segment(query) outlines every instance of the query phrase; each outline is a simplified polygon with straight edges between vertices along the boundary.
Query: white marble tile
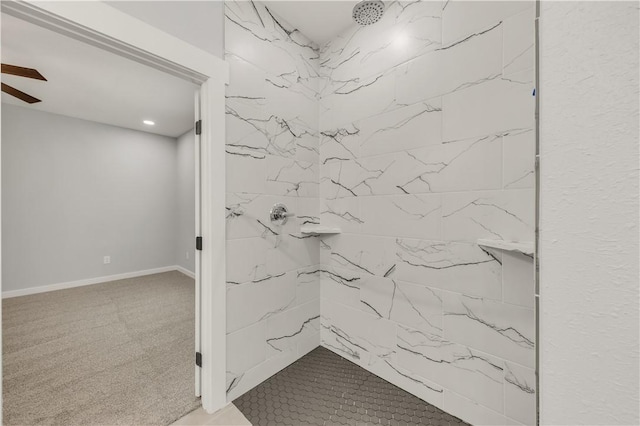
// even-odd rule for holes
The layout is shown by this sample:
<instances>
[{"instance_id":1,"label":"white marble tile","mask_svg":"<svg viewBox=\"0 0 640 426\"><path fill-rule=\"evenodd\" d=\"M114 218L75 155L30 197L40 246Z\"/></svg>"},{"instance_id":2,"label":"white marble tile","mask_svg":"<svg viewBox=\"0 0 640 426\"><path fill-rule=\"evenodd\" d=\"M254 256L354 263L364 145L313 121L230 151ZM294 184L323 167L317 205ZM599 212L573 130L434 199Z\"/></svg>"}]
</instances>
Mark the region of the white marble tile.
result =
<instances>
[{"instance_id":1,"label":"white marble tile","mask_svg":"<svg viewBox=\"0 0 640 426\"><path fill-rule=\"evenodd\" d=\"M360 146L360 156L368 156L408 150L441 143L442 120L441 99L436 98L424 101L383 114L358 121L353 125L359 130L356 139Z\"/></svg>"},{"instance_id":2,"label":"white marble tile","mask_svg":"<svg viewBox=\"0 0 640 426\"><path fill-rule=\"evenodd\" d=\"M535 176L534 172L535 164L535 134L532 128L520 131L512 132L503 136L503 188L507 189L528 188L534 188L535 182Z\"/></svg>"},{"instance_id":3,"label":"white marble tile","mask_svg":"<svg viewBox=\"0 0 640 426\"><path fill-rule=\"evenodd\" d=\"M313 163L284 158L278 156L268 155L266 159L267 172L266 181L266 193L273 195L287 195L303 197L317 197L319 193L318 174L318 165Z\"/></svg>"},{"instance_id":4,"label":"white marble tile","mask_svg":"<svg viewBox=\"0 0 640 426\"><path fill-rule=\"evenodd\" d=\"M403 106L410 105L424 101L428 99L433 99L447 92L445 91L443 85L445 70L441 60L442 52L437 50L417 57L409 62L405 64L398 66L395 73L396 77L396 102Z\"/></svg>"},{"instance_id":5,"label":"white marble tile","mask_svg":"<svg viewBox=\"0 0 640 426\"><path fill-rule=\"evenodd\" d=\"M265 87L266 73L252 64L233 54L226 54L225 59L229 65L229 83L226 87L226 96L228 100L231 99L238 103L246 102L250 105L255 106L260 106L265 104Z\"/></svg>"},{"instance_id":6,"label":"white marble tile","mask_svg":"<svg viewBox=\"0 0 640 426\"><path fill-rule=\"evenodd\" d=\"M374 315L380 318L391 319L391 313L394 306L397 284L392 280L388 278L373 276L368 274L363 276L360 282L360 309L369 314Z\"/></svg>"},{"instance_id":7,"label":"white marble tile","mask_svg":"<svg viewBox=\"0 0 640 426\"><path fill-rule=\"evenodd\" d=\"M320 102L320 120L324 129L334 129L349 123L352 123L363 118L383 113L396 107L395 93L396 83L396 68L370 77L359 77L342 81L331 81Z\"/></svg>"},{"instance_id":8,"label":"white marble tile","mask_svg":"<svg viewBox=\"0 0 640 426\"><path fill-rule=\"evenodd\" d=\"M296 284L296 302L298 305L309 302L313 300L319 300L320 296L320 282L322 271L321 265L315 265L299 269L296 273L297 277Z\"/></svg>"},{"instance_id":9,"label":"white marble tile","mask_svg":"<svg viewBox=\"0 0 640 426\"><path fill-rule=\"evenodd\" d=\"M516 252L505 252L502 257L503 261L503 298L504 302L526 307L533 308L535 303L534 298L535 289L534 276L534 268L533 257Z\"/></svg>"},{"instance_id":10,"label":"white marble tile","mask_svg":"<svg viewBox=\"0 0 640 426\"><path fill-rule=\"evenodd\" d=\"M360 298L360 289L364 274L357 273L344 268L334 267L328 267L323 264L323 270L321 274L320 289L321 287L321 299L329 301L338 302L356 309L360 309L361 305Z\"/></svg>"},{"instance_id":11,"label":"white marble tile","mask_svg":"<svg viewBox=\"0 0 640 426\"><path fill-rule=\"evenodd\" d=\"M341 236L341 234L327 234L322 238L318 238L319 242L320 252L320 264L326 269L331 269L333 266L330 265L331 259L331 248L330 244Z\"/></svg>"},{"instance_id":12,"label":"white marble tile","mask_svg":"<svg viewBox=\"0 0 640 426\"><path fill-rule=\"evenodd\" d=\"M267 173L266 158L264 154L256 153L250 151L227 146L226 151L226 188L227 192L246 193L260 194L265 192L266 188L266 179Z\"/></svg>"},{"instance_id":13,"label":"white marble tile","mask_svg":"<svg viewBox=\"0 0 640 426\"><path fill-rule=\"evenodd\" d=\"M533 367L535 355L534 344L534 315L533 310L486 299L474 298L453 293L444 293L444 338L526 366Z\"/></svg>"},{"instance_id":14,"label":"white marble tile","mask_svg":"<svg viewBox=\"0 0 640 426\"><path fill-rule=\"evenodd\" d=\"M382 19L377 23L374 30L355 26L351 29L333 39L322 49L321 58L322 72L336 80L345 80L356 77L366 77L386 70L440 46L441 31L440 27L441 1L428 1L430 2L390 3Z\"/></svg>"},{"instance_id":15,"label":"white marble tile","mask_svg":"<svg viewBox=\"0 0 640 426\"><path fill-rule=\"evenodd\" d=\"M422 286L381 277L367 275L362 277L360 294L361 304L361 309L365 312L384 318L392 320L397 323L415 328L427 333L442 335L443 312L441 291Z\"/></svg>"},{"instance_id":16,"label":"white marble tile","mask_svg":"<svg viewBox=\"0 0 640 426\"><path fill-rule=\"evenodd\" d=\"M244 238L229 240L226 243L226 266L227 284L234 285L256 280L261 280L267 276L267 252L270 246L268 241L262 238Z\"/></svg>"},{"instance_id":17,"label":"white marble tile","mask_svg":"<svg viewBox=\"0 0 640 426\"><path fill-rule=\"evenodd\" d=\"M391 310L391 319L402 325L411 327L426 333L437 335L441 335L443 330L443 306L442 291L432 288L400 281L396 281L396 289L393 306Z\"/></svg>"},{"instance_id":18,"label":"white marble tile","mask_svg":"<svg viewBox=\"0 0 640 426\"><path fill-rule=\"evenodd\" d=\"M318 126L310 127L298 117L298 110L294 108L298 102L291 99L281 100L282 96L269 98L233 97L227 96L226 109L226 119L227 129L226 142L229 147L246 149L255 155L268 154L318 163L318 131L310 130ZM279 89L286 93L287 89Z\"/></svg>"},{"instance_id":19,"label":"white marble tile","mask_svg":"<svg viewBox=\"0 0 640 426\"><path fill-rule=\"evenodd\" d=\"M275 352L283 352L289 350L297 350L299 344L304 342L309 338L313 336L319 336L320 328L320 308L319 299L303 304L274 315L267 319L266 337L267 355L269 357L273 356Z\"/></svg>"},{"instance_id":20,"label":"white marble tile","mask_svg":"<svg viewBox=\"0 0 640 426\"><path fill-rule=\"evenodd\" d=\"M525 425L531 426L536 425L536 406L535 371L509 362L505 362L505 415Z\"/></svg>"},{"instance_id":21,"label":"white marble tile","mask_svg":"<svg viewBox=\"0 0 640 426\"><path fill-rule=\"evenodd\" d=\"M479 135L486 135L509 131L527 129L532 127L534 119L533 75L531 70L513 74L509 77L496 77L443 96L443 137L445 141L465 139Z\"/></svg>"},{"instance_id":22,"label":"white marble tile","mask_svg":"<svg viewBox=\"0 0 640 426\"><path fill-rule=\"evenodd\" d=\"M299 358L298 352L294 350L288 350L267 359L257 366L240 375L227 377L227 398L230 402L242 395L295 361Z\"/></svg>"},{"instance_id":23,"label":"white marble tile","mask_svg":"<svg viewBox=\"0 0 640 426\"><path fill-rule=\"evenodd\" d=\"M452 243L398 238L396 242L396 267L391 277L401 280L422 285L465 294L497 300L501 300L502 296L501 254L488 251L474 244L462 243Z\"/></svg>"},{"instance_id":24,"label":"white marble tile","mask_svg":"<svg viewBox=\"0 0 640 426\"><path fill-rule=\"evenodd\" d=\"M535 196L533 190L523 189L521 190L499 191L488 191L444 194L443 199L442 217L443 229L443 236L445 240L473 242L480 238L499 239L510 241L533 241L534 208Z\"/></svg>"},{"instance_id":25,"label":"white marble tile","mask_svg":"<svg viewBox=\"0 0 640 426\"><path fill-rule=\"evenodd\" d=\"M254 354L249 366L229 374L229 398L235 398L317 346L320 339L325 346L421 398L475 424L504 424L526 421L528 394L509 382L511 376L527 380L529 370L515 363L533 367L533 311L526 305L532 274L506 254L476 246L476 238L531 239L533 210L532 171L533 79L528 67L527 16L533 4L509 5L504 2L482 2L484 6L452 1L388 3L384 19L373 28L353 27L319 50L259 3L227 2L227 49L234 75L227 91L227 150L242 155L229 161L228 237L247 241L233 245L229 281L230 327L248 330L257 325L269 324L269 355L261 363ZM285 203L298 215L284 229L257 222L270 203L286 198ZM298 226L318 223L341 227L343 234L319 238L301 236ZM500 357L514 363L511 374ZM247 338L245 345L255 344L255 338Z\"/></svg>"},{"instance_id":26,"label":"white marble tile","mask_svg":"<svg viewBox=\"0 0 640 426\"><path fill-rule=\"evenodd\" d=\"M388 238L349 234L341 234L335 236L330 239L325 239L324 243L328 248L328 266L345 268L358 273L364 273L372 275L386 276L392 273L395 266L395 242L393 238Z\"/></svg>"},{"instance_id":27,"label":"white marble tile","mask_svg":"<svg viewBox=\"0 0 640 426\"><path fill-rule=\"evenodd\" d=\"M398 104L411 104L433 97L449 93L479 84L487 80L502 75L502 45L503 41L501 25L495 25L483 33L473 37L444 45L433 52L420 56L402 67L398 74L397 99Z\"/></svg>"},{"instance_id":28,"label":"white marble tile","mask_svg":"<svg viewBox=\"0 0 640 426\"><path fill-rule=\"evenodd\" d=\"M280 235L275 246L269 248L266 255L267 268L268 274L275 275L289 271L296 270L301 267L316 265L320 263L320 247L315 236L290 233Z\"/></svg>"},{"instance_id":29,"label":"white marble tile","mask_svg":"<svg viewBox=\"0 0 640 426\"><path fill-rule=\"evenodd\" d=\"M305 127L309 129L318 129L319 110L318 95L316 91L309 87L300 83L296 80L290 81L287 76L279 77L266 76L265 94L267 111L271 114L279 117L290 125L295 124L300 127Z\"/></svg>"},{"instance_id":30,"label":"white marble tile","mask_svg":"<svg viewBox=\"0 0 640 426\"><path fill-rule=\"evenodd\" d=\"M320 225L320 210L319 199L315 197L298 197L297 208L294 212L296 214L295 219L290 221L298 226L295 232L299 232L301 226Z\"/></svg>"},{"instance_id":31,"label":"white marble tile","mask_svg":"<svg viewBox=\"0 0 640 426\"><path fill-rule=\"evenodd\" d=\"M333 199L337 198L335 194L339 191L330 180L329 173L329 166L324 164L319 164L319 203L323 203L324 200L329 199ZM321 204L321 212L323 208Z\"/></svg>"},{"instance_id":32,"label":"white marble tile","mask_svg":"<svg viewBox=\"0 0 640 426\"><path fill-rule=\"evenodd\" d=\"M351 123L339 128L334 128L327 130L323 127L321 132L320 149L320 161L323 165L331 161L337 160L354 159L360 156L359 152L360 146L360 140L359 136L360 130Z\"/></svg>"},{"instance_id":33,"label":"white marble tile","mask_svg":"<svg viewBox=\"0 0 640 426\"><path fill-rule=\"evenodd\" d=\"M444 389L438 384L400 366L396 362L374 356L370 356L367 364L362 366L380 377L436 407L441 408L443 404L443 397Z\"/></svg>"},{"instance_id":34,"label":"white marble tile","mask_svg":"<svg viewBox=\"0 0 640 426\"><path fill-rule=\"evenodd\" d=\"M440 145L407 152L409 157L413 156L415 165L420 173L401 183L400 187L407 192L429 191L436 192L448 192L466 190L495 189L500 188L500 180L502 156L501 152L502 144L501 135L497 134L450 142Z\"/></svg>"},{"instance_id":35,"label":"white marble tile","mask_svg":"<svg viewBox=\"0 0 640 426\"><path fill-rule=\"evenodd\" d=\"M471 424L476 425L496 426L510 424L502 413L498 413L475 402L452 391L445 388L443 398L443 410L449 413L454 413L455 416Z\"/></svg>"},{"instance_id":36,"label":"white marble tile","mask_svg":"<svg viewBox=\"0 0 640 426\"><path fill-rule=\"evenodd\" d=\"M331 199L346 197L354 197L360 195L372 195L369 182L381 176L385 171L382 169L369 169L363 166L360 160L341 160L339 161L331 161L322 166L321 191L324 198Z\"/></svg>"},{"instance_id":37,"label":"white marble tile","mask_svg":"<svg viewBox=\"0 0 640 426\"><path fill-rule=\"evenodd\" d=\"M395 157L400 155L400 153L395 153L382 156L372 157L361 159L333 162L324 168L323 194L328 198L351 197L365 195L381 195L391 193L402 193L399 189L394 188L388 181L391 179L390 174L385 175L389 168L393 167L395 162ZM379 188L377 193L373 193L373 183ZM377 182L380 178L387 186ZM386 188L391 186L391 190ZM386 189L387 192L382 192Z\"/></svg>"},{"instance_id":38,"label":"white marble tile","mask_svg":"<svg viewBox=\"0 0 640 426\"><path fill-rule=\"evenodd\" d=\"M227 377L231 380L247 371L265 361L266 357L266 338L267 334L266 321L262 321L236 331L227 335Z\"/></svg>"},{"instance_id":39,"label":"white marble tile","mask_svg":"<svg viewBox=\"0 0 640 426\"><path fill-rule=\"evenodd\" d=\"M227 148L234 152L242 152L243 150L257 156L262 156L268 152L269 139L265 126L269 119L262 105L258 105L259 100L243 98L231 98L227 97L226 104L226 114L225 118L226 128L226 142Z\"/></svg>"},{"instance_id":40,"label":"white marble tile","mask_svg":"<svg viewBox=\"0 0 640 426\"><path fill-rule=\"evenodd\" d=\"M410 179L401 182L400 188L407 192L430 191L443 192L499 188L501 169L501 139L499 135L489 135L489 136L473 138L444 144L441 146L409 152L409 156L413 155L418 160L415 164L419 173L414 172Z\"/></svg>"},{"instance_id":41,"label":"white marble tile","mask_svg":"<svg viewBox=\"0 0 640 426\"><path fill-rule=\"evenodd\" d=\"M226 193L226 234L227 240L251 237L259 237L262 233L264 229L258 222L260 212L264 211L268 206L266 200L261 195L255 194L233 193Z\"/></svg>"},{"instance_id":42,"label":"white marble tile","mask_svg":"<svg viewBox=\"0 0 640 426\"><path fill-rule=\"evenodd\" d=\"M417 194L412 195L378 196L358 197L360 204L360 216L363 223L360 226L360 232L364 234L388 236L409 237L441 240L441 196L437 194Z\"/></svg>"},{"instance_id":43,"label":"white marble tile","mask_svg":"<svg viewBox=\"0 0 640 426\"><path fill-rule=\"evenodd\" d=\"M440 51L440 60L443 68L442 79L442 94L460 90L480 83L489 78L500 76L502 69L503 27L497 23L484 31L474 36L453 42L444 43Z\"/></svg>"},{"instance_id":44,"label":"white marble tile","mask_svg":"<svg viewBox=\"0 0 640 426\"><path fill-rule=\"evenodd\" d=\"M524 10L532 7L534 1L482 1L482 2L462 0L449 0L446 4L442 13L442 34L444 44L449 44L469 37L473 37L483 32L509 17L514 15Z\"/></svg>"},{"instance_id":45,"label":"white marble tile","mask_svg":"<svg viewBox=\"0 0 640 426\"><path fill-rule=\"evenodd\" d=\"M500 134L441 144L397 153L365 158L344 163L339 175L335 171L333 179L349 191L358 195L415 194L434 192L446 192L466 190L500 189L502 184L502 139Z\"/></svg>"},{"instance_id":46,"label":"white marble tile","mask_svg":"<svg viewBox=\"0 0 640 426\"><path fill-rule=\"evenodd\" d=\"M287 23L271 13L259 2L231 1L225 3L225 47L226 51L240 57L253 64L270 74L276 76L293 73L303 78L307 78L317 73L314 63L318 55L318 49L296 30Z\"/></svg>"},{"instance_id":47,"label":"white marble tile","mask_svg":"<svg viewBox=\"0 0 640 426\"><path fill-rule=\"evenodd\" d=\"M269 120L264 123L266 136L268 140L267 152L270 154L288 158L302 159L300 157L310 157L313 162L317 162L313 156L314 140L316 137L316 133L308 128L298 124L294 121L288 121L276 115L269 114ZM270 113L270 106L265 110ZM298 147L302 150L298 154Z\"/></svg>"},{"instance_id":48,"label":"white marble tile","mask_svg":"<svg viewBox=\"0 0 640 426\"><path fill-rule=\"evenodd\" d=\"M297 203L298 199L295 197L278 197L258 194L232 193L228 192L226 196L226 234L228 240L241 238L254 237L260 237L274 241L273 237L274 233L283 233L294 232L298 229L294 221L289 222L283 227L278 227L270 222L269 212L272 206L277 202L283 202L294 212L297 208Z\"/></svg>"},{"instance_id":49,"label":"white marble tile","mask_svg":"<svg viewBox=\"0 0 640 426\"><path fill-rule=\"evenodd\" d=\"M227 290L227 332L230 333L266 319L295 305L296 301L296 272L291 272L269 277L253 282L229 286Z\"/></svg>"},{"instance_id":50,"label":"white marble tile","mask_svg":"<svg viewBox=\"0 0 640 426\"><path fill-rule=\"evenodd\" d=\"M320 332L318 332L309 335L304 338L300 339L297 345L297 349L298 357L302 357L310 352L316 348L320 346L321 339L320 336Z\"/></svg>"},{"instance_id":51,"label":"white marble tile","mask_svg":"<svg viewBox=\"0 0 640 426\"><path fill-rule=\"evenodd\" d=\"M503 74L507 76L516 72L533 68L535 56L534 46L535 10L533 2L530 2L530 7L516 15L510 17L504 20L503 26L504 40L503 65Z\"/></svg>"},{"instance_id":52,"label":"white marble tile","mask_svg":"<svg viewBox=\"0 0 640 426\"><path fill-rule=\"evenodd\" d=\"M296 160L310 162L315 164L319 163L319 151L320 153L319 145L320 137L317 131L309 129L305 129L306 131L300 131L296 140Z\"/></svg>"},{"instance_id":53,"label":"white marble tile","mask_svg":"<svg viewBox=\"0 0 640 426\"><path fill-rule=\"evenodd\" d=\"M466 396L479 403L498 412L503 412L504 406L503 383L504 371L503 360L449 341L440 337L420 332L411 328L398 327L397 359L400 366L423 377L427 377L445 388Z\"/></svg>"},{"instance_id":54,"label":"white marble tile","mask_svg":"<svg viewBox=\"0 0 640 426\"><path fill-rule=\"evenodd\" d=\"M361 365L368 365L372 355L392 361L395 353L396 330L393 322L338 303L323 299L321 302L322 306L321 317L321 335L322 345L338 352L343 356Z\"/></svg>"},{"instance_id":55,"label":"white marble tile","mask_svg":"<svg viewBox=\"0 0 640 426\"><path fill-rule=\"evenodd\" d=\"M361 217L360 208L360 199L357 197L344 197L346 198L328 199L321 199L320 222L325 226L336 227L340 228L343 233L360 233L360 228L364 221Z\"/></svg>"}]
</instances>

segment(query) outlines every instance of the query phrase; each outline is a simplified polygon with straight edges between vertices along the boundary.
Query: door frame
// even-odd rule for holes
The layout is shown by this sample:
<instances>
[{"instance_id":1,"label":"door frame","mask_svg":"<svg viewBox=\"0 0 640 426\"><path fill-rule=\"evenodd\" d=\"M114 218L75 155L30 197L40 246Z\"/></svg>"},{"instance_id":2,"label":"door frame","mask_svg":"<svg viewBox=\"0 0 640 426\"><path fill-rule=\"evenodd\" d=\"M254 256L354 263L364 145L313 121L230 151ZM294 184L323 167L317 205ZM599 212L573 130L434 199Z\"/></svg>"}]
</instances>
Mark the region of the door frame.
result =
<instances>
[{"instance_id":1,"label":"door frame","mask_svg":"<svg viewBox=\"0 0 640 426\"><path fill-rule=\"evenodd\" d=\"M10 1L4 0L0 3L2 12L30 22L200 85L200 111L202 119L201 150L201 182L202 200L200 209L203 244L201 255L201 325L200 344L202 356L201 379L201 399L203 407L209 414L227 405L226 388L226 321L225 218L225 89L229 76L229 65L223 60L97 0L86 0L82 2Z\"/></svg>"}]
</instances>

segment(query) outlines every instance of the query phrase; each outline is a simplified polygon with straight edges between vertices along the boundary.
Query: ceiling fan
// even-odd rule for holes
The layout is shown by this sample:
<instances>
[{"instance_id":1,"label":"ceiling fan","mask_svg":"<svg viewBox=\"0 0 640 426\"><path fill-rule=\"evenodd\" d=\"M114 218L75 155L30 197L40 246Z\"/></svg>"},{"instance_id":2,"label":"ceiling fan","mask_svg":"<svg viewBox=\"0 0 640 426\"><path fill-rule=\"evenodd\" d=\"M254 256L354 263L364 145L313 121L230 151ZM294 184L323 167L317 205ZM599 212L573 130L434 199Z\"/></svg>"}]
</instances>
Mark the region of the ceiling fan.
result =
<instances>
[{"instance_id":1,"label":"ceiling fan","mask_svg":"<svg viewBox=\"0 0 640 426\"><path fill-rule=\"evenodd\" d=\"M38 80L47 81L46 78L35 69L16 66L2 63L1 66L1 72L4 74L9 74ZM4 83L1 83L1 90L6 93L15 97L27 103L31 104L41 102L41 100Z\"/></svg>"}]
</instances>

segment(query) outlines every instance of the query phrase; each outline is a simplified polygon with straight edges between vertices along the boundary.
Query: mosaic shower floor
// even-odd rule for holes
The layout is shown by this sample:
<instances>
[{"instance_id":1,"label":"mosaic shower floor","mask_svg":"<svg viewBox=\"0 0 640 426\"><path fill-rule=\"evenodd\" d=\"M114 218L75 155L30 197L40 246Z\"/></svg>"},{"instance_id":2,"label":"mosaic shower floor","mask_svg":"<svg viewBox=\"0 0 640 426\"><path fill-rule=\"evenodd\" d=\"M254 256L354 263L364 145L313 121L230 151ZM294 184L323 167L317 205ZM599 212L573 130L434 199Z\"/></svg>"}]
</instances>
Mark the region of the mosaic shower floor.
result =
<instances>
[{"instance_id":1,"label":"mosaic shower floor","mask_svg":"<svg viewBox=\"0 0 640 426\"><path fill-rule=\"evenodd\" d=\"M421 425L455 426L467 424L460 420L427 403L347 360L322 347L318 347L311 352L234 401L237 407L254 426L268 425Z\"/></svg>"}]
</instances>

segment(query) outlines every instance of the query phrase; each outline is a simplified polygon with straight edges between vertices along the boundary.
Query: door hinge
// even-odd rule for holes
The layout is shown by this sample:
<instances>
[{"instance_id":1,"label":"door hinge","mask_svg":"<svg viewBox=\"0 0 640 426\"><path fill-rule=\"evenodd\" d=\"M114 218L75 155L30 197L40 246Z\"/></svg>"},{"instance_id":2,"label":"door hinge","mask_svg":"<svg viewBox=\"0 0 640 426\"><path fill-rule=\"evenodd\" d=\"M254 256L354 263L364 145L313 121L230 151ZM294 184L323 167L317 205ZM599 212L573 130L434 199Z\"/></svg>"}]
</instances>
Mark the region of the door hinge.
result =
<instances>
[{"instance_id":1,"label":"door hinge","mask_svg":"<svg viewBox=\"0 0 640 426\"><path fill-rule=\"evenodd\" d=\"M202 131L202 120L197 120L195 124L195 134L197 135L201 135Z\"/></svg>"},{"instance_id":2,"label":"door hinge","mask_svg":"<svg viewBox=\"0 0 640 426\"><path fill-rule=\"evenodd\" d=\"M202 238L203 237L200 236L196 237L196 250L202 251Z\"/></svg>"},{"instance_id":3,"label":"door hinge","mask_svg":"<svg viewBox=\"0 0 640 426\"><path fill-rule=\"evenodd\" d=\"M196 352L196 356L195 360L196 364L198 367L202 367L202 354L200 352Z\"/></svg>"}]
</instances>

